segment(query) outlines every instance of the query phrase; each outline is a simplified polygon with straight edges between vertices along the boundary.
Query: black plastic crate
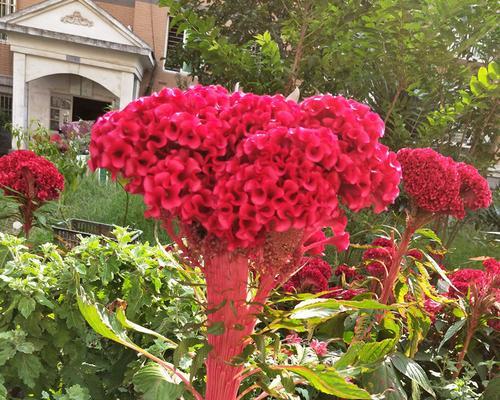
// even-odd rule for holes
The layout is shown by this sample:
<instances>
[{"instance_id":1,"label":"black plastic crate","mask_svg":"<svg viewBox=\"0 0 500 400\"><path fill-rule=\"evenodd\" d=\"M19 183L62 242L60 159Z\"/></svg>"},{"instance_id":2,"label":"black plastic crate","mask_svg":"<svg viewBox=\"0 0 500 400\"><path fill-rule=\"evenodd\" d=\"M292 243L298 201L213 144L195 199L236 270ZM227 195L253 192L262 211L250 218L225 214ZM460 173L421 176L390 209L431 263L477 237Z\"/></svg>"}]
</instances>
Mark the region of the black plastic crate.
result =
<instances>
[{"instance_id":1,"label":"black plastic crate","mask_svg":"<svg viewBox=\"0 0 500 400\"><path fill-rule=\"evenodd\" d=\"M112 233L115 227L114 225L105 224L96 222L78 219L71 219L66 222L62 222L52 226L56 241L60 245L70 249L76 246L80 243L80 237L89 237L93 235L106 237L116 241ZM134 242L139 238L143 231L138 231L133 237L132 240Z\"/></svg>"}]
</instances>

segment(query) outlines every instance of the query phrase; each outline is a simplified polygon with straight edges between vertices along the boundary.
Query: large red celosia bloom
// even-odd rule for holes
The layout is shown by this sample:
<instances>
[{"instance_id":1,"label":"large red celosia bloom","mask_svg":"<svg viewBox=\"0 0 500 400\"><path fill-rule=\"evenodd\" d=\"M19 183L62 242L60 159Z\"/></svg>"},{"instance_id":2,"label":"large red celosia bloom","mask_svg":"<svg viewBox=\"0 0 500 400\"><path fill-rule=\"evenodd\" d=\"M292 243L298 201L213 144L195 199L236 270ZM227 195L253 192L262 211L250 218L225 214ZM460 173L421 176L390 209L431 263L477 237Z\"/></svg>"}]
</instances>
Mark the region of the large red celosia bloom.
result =
<instances>
[{"instance_id":1,"label":"large red celosia bloom","mask_svg":"<svg viewBox=\"0 0 500 400\"><path fill-rule=\"evenodd\" d=\"M15 198L20 204L20 209L23 219L24 230L27 235L32 227L33 212L43 204L48 201L57 199L64 188L64 177L52 163L43 157L36 155L34 152L26 150L18 150L0 158L0 187L6 194Z\"/></svg>"},{"instance_id":2,"label":"large red celosia bloom","mask_svg":"<svg viewBox=\"0 0 500 400\"><path fill-rule=\"evenodd\" d=\"M401 163L403 175L403 187L418 208L433 213L442 213L452 215L460 219L465 216L465 211L488 207L492 201L492 195L487 182L473 166L455 161L449 157L444 156L429 148L410 149L406 148L398 151L398 159Z\"/></svg>"},{"instance_id":3,"label":"large red celosia bloom","mask_svg":"<svg viewBox=\"0 0 500 400\"><path fill-rule=\"evenodd\" d=\"M300 259L305 251L319 251L327 241L344 250L348 245L348 235L344 231L347 221L340 203L355 211L372 205L377 213L383 211L397 196L400 177L400 168L395 155L378 141L385 129L382 120L366 106L339 96L324 95L311 97L299 104L280 96L262 96L237 92L231 94L221 87L196 86L185 91L167 88L151 96L135 100L120 112L111 112L100 118L93 127L90 148L92 168L104 168L129 180L127 190L144 196L148 216L162 220L166 229L188 256L201 264L207 283L208 307L218 310L209 314L208 323L224 322L226 328L223 335L208 335L213 348L207 359L207 399L234 399L239 388L241 367L229 366L230 359L240 353L245 345L244 340L252 331L260 308L272 288L285 282L300 265ZM310 240L324 227L331 227L333 238L310 244ZM249 299L247 286L249 275L258 280L258 291L253 299ZM174 232L172 221L177 221L180 232ZM180 234L187 238L187 249L179 238Z\"/></svg>"}]
</instances>

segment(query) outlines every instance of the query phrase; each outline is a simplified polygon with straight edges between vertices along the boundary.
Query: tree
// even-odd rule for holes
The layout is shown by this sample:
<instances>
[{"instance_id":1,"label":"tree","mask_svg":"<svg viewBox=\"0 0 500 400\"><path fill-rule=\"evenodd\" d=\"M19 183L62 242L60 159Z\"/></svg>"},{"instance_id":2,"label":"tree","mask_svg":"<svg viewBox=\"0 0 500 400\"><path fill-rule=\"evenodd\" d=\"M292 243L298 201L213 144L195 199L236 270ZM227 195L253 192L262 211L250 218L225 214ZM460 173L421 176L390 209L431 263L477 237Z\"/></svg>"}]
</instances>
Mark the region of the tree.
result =
<instances>
[{"instance_id":1,"label":"tree","mask_svg":"<svg viewBox=\"0 0 500 400\"><path fill-rule=\"evenodd\" d=\"M298 85L304 96L322 92L338 93L355 98L369 104L386 122L385 143L395 149L407 146L433 146L448 154L475 163L479 160L484 168L496 163L491 144L497 140L484 134L477 122L486 119L489 127L494 123L497 93L487 105L473 110L474 118L470 119L471 107L453 114L453 121L444 129L428 129L429 118L461 101L463 91L468 91L470 76L497 58L500 38L496 3L491 0L471 1L454 0L450 1L379 0L361 1L350 0L250 1L243 8L240 1L161 0L160 4L168 6L179 29L188 31L185 49L177 55L191 65L193 74L204 84L220 84L232 88L238 81L245 90L259 93L290 92ZM475 139L474 151L464 150L450 137L457 123ZM489 151L478 151L486 146Z\"/></svg>"}]
</instances>

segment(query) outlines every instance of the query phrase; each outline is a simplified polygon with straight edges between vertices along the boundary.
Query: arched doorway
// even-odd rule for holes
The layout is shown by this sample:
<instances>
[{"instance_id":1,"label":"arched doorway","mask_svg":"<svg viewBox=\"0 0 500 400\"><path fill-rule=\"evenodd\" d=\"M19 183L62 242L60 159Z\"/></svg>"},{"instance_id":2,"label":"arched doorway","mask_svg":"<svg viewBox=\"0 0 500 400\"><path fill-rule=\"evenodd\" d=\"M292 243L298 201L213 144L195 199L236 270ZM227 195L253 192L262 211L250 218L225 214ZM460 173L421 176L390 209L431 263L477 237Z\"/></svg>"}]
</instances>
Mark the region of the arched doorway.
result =
<instances>
[{"instance_id":1,"label":"arched doorway","mask_svg":"<svg viewBox=\"0 0 500 400\"><path fill-rule=\"evenodd\" d=\"M56 132L62 124L73 121L84 120L95 120L110 109L118 107L118 99L114 94L97 82L75 74L55 74L41 77L27 82L28 112L28 120L33 121L39 121L41 125L46 127Z\"/></svg>"}]
</instances>

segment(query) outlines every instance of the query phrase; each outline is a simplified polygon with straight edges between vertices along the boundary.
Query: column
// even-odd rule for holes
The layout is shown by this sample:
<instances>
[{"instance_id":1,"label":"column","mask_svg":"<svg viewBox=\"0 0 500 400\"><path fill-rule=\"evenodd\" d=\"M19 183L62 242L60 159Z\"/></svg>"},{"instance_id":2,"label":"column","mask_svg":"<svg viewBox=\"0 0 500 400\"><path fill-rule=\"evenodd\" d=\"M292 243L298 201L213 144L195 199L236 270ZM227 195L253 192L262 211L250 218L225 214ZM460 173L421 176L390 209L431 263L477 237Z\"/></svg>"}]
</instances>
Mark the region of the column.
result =
<instances>
[{"instance_id":1,"label":"column","mask_svg":"<svg viewBox=\"0 0 500 400\"><path fill-rule=\"evenodd\" d=\"M13 128L22 132L23 132L27 129L28 121L27 93L26 72L26 56L27 55L15 52L13 55L13 87L12 110L12 118ZM17 140L13 138L12 148L14 149L18 147ZM21 147L26 148L28 143L21 143Z\"/></svg>"},{"instance_id":2,"label":"column","mask_svg":"<svg viewBox=\"0 0 500 400\"><path fill-rule=\"evenodd\" d=\"M120 103L119 107L122 109L129 103L134 99L134 93L135 79L133 73L122 72L121 75L120 100L119 98Z\"/></svg>"}]
</instances>

